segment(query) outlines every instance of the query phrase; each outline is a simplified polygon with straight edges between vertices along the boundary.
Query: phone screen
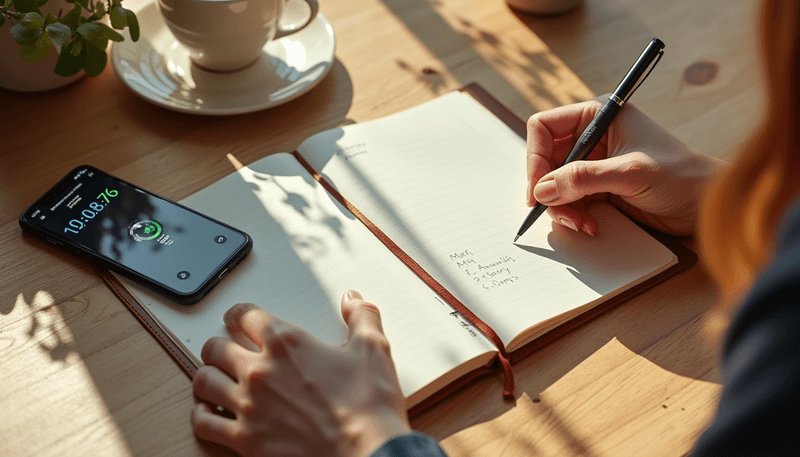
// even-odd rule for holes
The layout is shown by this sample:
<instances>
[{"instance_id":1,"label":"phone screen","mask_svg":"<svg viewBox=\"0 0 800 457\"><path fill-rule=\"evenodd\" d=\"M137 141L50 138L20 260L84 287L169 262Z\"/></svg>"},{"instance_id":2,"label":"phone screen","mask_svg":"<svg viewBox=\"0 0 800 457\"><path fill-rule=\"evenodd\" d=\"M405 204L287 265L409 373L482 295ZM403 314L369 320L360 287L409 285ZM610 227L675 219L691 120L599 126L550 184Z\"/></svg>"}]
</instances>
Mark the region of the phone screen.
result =
<instances>
[{"instance_id":1,"label":"phone screen","mask_svg":"<svg viewBox=\"0 0 800 457\"><path fill-rule=\"evenodd\" d=\"M88 250L181 294L192 294L204 286L225 265L248 244L248 236L237 230L154 195L91 167L78 167L23 215L27 222L42 229L59 240L64 240Z\"/></svg>"}]
</instances>

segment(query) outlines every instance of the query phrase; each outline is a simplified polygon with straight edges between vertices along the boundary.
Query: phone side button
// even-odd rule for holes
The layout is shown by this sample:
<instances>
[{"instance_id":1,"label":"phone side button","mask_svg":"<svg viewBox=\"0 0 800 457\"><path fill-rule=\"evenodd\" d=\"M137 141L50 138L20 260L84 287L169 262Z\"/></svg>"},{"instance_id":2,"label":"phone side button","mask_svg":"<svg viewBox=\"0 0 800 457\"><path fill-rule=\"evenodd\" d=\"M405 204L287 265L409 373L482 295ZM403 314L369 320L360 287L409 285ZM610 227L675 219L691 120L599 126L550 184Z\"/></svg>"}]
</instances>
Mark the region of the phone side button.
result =
<instances>
[{"instance_id":1,"label":"phone side button","mask_svg":"<svg viewBox=\"0 0 800 457\"><path fill-rule=\"evenodd\" d=\"M49 237L47 237L47 241L52 244L56 246L62 246L63 244L63 243L57 240L55 240Z\"/></svg>"},{"instance_id":2,"label":"phone side button","mask_svg":"<svg viewBox=\"0 0 800 457\"><path fill-rule=\"evenodd\" d=\"M229 268L225 268L218 276L218 277L220 280L224 278L228 273L229 272Z\"/></svg>"}]
</instances>

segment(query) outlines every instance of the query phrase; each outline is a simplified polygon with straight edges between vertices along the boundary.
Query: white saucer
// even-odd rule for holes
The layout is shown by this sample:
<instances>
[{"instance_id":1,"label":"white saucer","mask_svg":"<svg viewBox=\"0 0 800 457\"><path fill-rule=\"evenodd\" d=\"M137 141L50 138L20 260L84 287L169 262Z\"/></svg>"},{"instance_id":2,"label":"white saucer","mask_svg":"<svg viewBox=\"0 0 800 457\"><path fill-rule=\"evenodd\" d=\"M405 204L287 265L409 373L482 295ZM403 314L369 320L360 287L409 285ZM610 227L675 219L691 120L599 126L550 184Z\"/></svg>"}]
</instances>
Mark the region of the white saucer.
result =
<instances>
[{"instance_id":1,"label":"white saucer","mask_svg":"<svg viewBox=\"0 0 800 457\"><path fill-rule=\"evenodd\" d=\"M165 24L155 3L150 3L135 12L142 32L138 42L133 42L126 29L124 33L125 41L112 43L111 59L115 72L129 88L146 100L175 111L209 115L224 115L245 113L269 108L289 101L309 91L327 74L332 65L335 48L334 31L326 18L321 13L303 30L287 37L266 44L260 58L251 66L235 72L221 73L204 70L191 63L188 52L174 37Z\"/></svg>"}]
</instances>

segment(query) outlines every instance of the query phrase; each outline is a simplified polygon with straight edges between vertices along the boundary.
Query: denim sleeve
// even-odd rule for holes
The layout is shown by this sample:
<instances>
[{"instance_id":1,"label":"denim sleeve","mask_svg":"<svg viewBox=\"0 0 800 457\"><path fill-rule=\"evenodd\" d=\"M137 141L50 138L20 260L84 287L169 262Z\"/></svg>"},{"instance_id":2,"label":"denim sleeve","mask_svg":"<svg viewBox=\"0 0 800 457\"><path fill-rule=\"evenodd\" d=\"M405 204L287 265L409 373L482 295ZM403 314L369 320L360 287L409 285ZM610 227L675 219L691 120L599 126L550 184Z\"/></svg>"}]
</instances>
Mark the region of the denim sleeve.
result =
<instances>
[{"instance_id":1,"label":"denim sleeve","mask_svg":"<svg viewBox=\"0 0 800 457\"><path fill-rule=\"evenodd\" d=\"M419 457L447 457L436 441L432 438L421 433L417 432L399 436L387 442L372 454L372 457L404 457L408 456Z\"/></svg>"}]
</instances>

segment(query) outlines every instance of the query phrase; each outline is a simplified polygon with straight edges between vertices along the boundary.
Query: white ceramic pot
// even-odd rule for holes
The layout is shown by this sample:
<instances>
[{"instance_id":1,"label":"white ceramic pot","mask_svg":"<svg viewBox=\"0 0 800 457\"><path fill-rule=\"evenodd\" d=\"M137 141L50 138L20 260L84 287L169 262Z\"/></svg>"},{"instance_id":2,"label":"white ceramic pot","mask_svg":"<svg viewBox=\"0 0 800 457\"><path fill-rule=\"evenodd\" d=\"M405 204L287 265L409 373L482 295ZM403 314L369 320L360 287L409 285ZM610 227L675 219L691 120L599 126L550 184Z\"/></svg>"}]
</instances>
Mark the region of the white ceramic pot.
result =
<instances>
[{"instance_id":1,"label":"white ceramic pot","mask_svg":"<svg viewBox=\"0 0 800 457\"><path fill-rule=\"evenodd\" d=\"M20 50L20 45L11 38L9 30L17 22L7 19L0 29L0 88L21 92L31 92L49 90L64 86L76 81L84 76L83 70L69 78L56 75L53 70L58 57L56 50L52 47L49 55L43 60L33 63L27 61L22 58ZM50 12L57 14L60 9L65 14L74 6L64 0L50 0L41 10L44 15Z\"/></svg>"}]
</instances>

